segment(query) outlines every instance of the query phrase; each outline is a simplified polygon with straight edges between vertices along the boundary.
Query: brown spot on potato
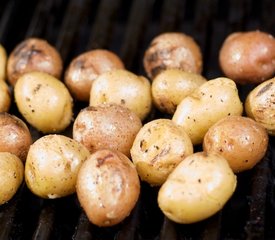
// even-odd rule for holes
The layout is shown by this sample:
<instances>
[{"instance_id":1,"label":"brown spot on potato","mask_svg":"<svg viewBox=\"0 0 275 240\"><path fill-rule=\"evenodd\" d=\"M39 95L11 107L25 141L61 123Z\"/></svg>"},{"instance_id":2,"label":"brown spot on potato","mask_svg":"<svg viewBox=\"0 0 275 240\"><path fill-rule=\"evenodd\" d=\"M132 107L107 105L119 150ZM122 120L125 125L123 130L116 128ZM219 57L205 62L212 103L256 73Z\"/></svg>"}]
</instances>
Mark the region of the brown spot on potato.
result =
<instances>
[{"instance_id":1,"label":"brown spot on potato","mask_svg":"<svg viewBox=\"0 0 275 240\"><path fill-rule=\"evenodd\" d=\"M261 88L257 94L256 97L258 97L267 91L272 87L273 83L274 82L271 82L269 83L265 85L263 85L265 86Z\"/></svg>"},{"instance_id":2,"label":"brown spot on potato","mask_svg":"<svg viewBox=\"0 0 275 240\"><path fill-rule=\"evenodd\" d=\"M99 167L103 165L105 161L109 158L113 158L115 156L113 154L110 154L106 155L107 156L97 158L97 165L95 166Z\"/></svg>"},{"instance_id":3,"label":"brown spot on potato","mask_svg":"<svg viewBox=\"0 0 275 240\"><path fill-rule=\"evenodd\" d=\"M171 148L169 147L167 148L165 148L161 150L161 152L156 155L155 156L151 161L152 164L154 164L159 158L164 156L168 154L170 152Z\"/></svg>"}]
</instances>

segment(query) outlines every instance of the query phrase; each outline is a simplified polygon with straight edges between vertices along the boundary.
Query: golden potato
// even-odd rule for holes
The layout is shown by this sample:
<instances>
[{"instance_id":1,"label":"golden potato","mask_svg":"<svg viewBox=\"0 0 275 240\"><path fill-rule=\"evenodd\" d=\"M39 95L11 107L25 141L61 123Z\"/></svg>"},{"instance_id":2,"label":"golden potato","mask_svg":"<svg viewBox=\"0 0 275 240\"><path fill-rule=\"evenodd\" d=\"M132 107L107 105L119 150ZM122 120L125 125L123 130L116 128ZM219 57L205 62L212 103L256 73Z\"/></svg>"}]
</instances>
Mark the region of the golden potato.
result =
<instances>
[{"instance_id":1,"label":"golden potato","mask_svg":"<svg viewBox=\"0 0 275 240\"><path fill-rule=\"evenodd\" d=\"M98 150L90 156L81 167L77 179L76 192L80 203L87 215L90 221L95 225L105 227L117 224L124 220L131 212L137 202L140 192L140 184L137 172L132 162L123 154L117 151L107 150Z\"/></svg>"},{"instance_id":2,"label":"golden potato","mask_svg":"<svg viewBox=\"0 0 275 240\"><path fill-rule=\"evenodd\" d=\"M0 152L0 205L1 205L9 201L16 193L21 184L22 184L24 175L24 167L22 162L16 155L6 152Z\"/></svg>"},{"instance_id":3,"label":"golden potato","mask_svg":"<svg viewBox=\"0 0 275 240\"><path fill-rule=\"evenodd\" d=\"M5 81L1 81L1 78L0 81L0 112L8 112L10 108L11 102L11 94L8 86L6 82Z\"/></svg>"},{"instance_id":4,"label":"golden potato","mask_svg":"<svg viewBox=\"0 0 275 240\"><path fill-rule=\"evenodd\" d=\"M7 55L6 51L2 45L0 43L0 81L5 81L6 79L6 69L7 59Z\"/></svg>"},{"instance_id":5,"label":"golden potato","mask_svg":"<svg viewBox=\"0 0 275 240\"><path fill-rule=\"evenodd\" d=\"M138 133L131 149L131 157L141 179L147 182L151 185L161 185L166 180L168 176L179 163L186 157L193 153L193 146L191 140L183 128L177 125L169 119L157 119L145 124Z\"/></svg>"},{"instance_id":6,"label":"golden potato","mask_svg":"<svg viewBox=\"0 0 275 240\"><path fill-rule=\"evenodd\" d=\"M226 78L216 78L205 83L195 90L188 96L181 101L176 110L173 116L172 120L177 124L183 127L184 129L190 137L194 145L202 143L204 135L211 126L219 120L226 116L233 115L242 115L243 110L243 106L238 94L238 90L234 81L230 79Z\"/></svg>"},{"instance_id":7,"label":"golden potato","mask_svg":"<svg viewBox=\"0 0 275 240\"><path fill-rule=\"evenodd\" d=\"M87 159L90 154L88 150L80 143L68 137L61 135L50 134L40 138L31 145L26 161L25 168L25 178L28 188L37 196L48 199L60 198L75 193L75 188L77 175L81 165Z\"/></svg>"},{"instance_id":8,"label":"golden potato","mask_svg":"<svg viewBox=\"0 0 275 240\"><path fill-rule=\"evenodd\" d=\"M239 172L247 170L253 168L264 156L267 150L268 144L268 135L266 131L263 126L251 119L246 117L238 116L229 116L222 119L213 125L207 132L204 137L203 146L203 150L208 153L213 152L217 153L223 156L228 162L230 166L234 172Z\"/></svg>"},{"instance_id":9,"label":"golden potato","mask_svg":"<svg viewBox=\"0 0 275 240\"><path fill-rule=\"evenodd\" d=\"M236 182L236 177L225 159L220 155L212 153L198 152L189 156L182 161L169 176L165 183L161 187L158 194L158 204L163 213L170 219L178 223L187 224L194 223L205 219L213 215L219 211L231 197L235 190L237 181Z\"/></svg>"},{"instance_id":10,"label":"golden potato","mask_svg":"<svg viewBox=\"0 0 275 240\"><path fill-rule=\"evenodd\" d=\"M20 112L29 123L43 133L55 133L64 130L71 123L73 112L73 100L68 90L63 83L54 77L48 74L40 72L31 72L23 75L19 78L15 86L15 101Z\"/></svg>"}]
</instances>

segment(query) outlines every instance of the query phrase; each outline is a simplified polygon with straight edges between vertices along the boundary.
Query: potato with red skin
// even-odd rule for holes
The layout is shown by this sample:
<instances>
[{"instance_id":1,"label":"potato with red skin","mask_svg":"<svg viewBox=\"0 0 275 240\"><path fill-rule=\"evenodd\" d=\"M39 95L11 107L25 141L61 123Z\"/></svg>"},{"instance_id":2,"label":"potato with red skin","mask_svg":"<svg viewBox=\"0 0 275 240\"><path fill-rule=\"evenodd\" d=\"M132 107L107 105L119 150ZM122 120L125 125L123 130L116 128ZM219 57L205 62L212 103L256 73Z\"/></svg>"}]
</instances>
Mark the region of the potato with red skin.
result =
<instances>
[{"instance_id":1,"label":"potato with red skin","mask_svg":"<svg viewBox=\"0 0 275 240\"><path fill-rule=\"evenodd\" d=\"M89 157L82 166L78 174L76 188L77 197L87 216L92 223L98 226L104 227L116 225L124 220L129 215L136 204L140 193L140 181L136 170L132 162L123 154L119 152L106 149L102 149L97 151L91 155Z\"/></svg>"},{"instance_id":2,"label":"potato with red skin","mask_svg":"<svg viewBox=\"0 0 275 240\"><path fill-rule=\"evenodd\" d=\"M221 68L225 75L240 84L258 84L269 78L274 76L275 72L275 38L270 34L256 30L258 31L236 32L229 35L225 40L220 50L219 57L219 61Z\"/></svg>"}]
</instances>

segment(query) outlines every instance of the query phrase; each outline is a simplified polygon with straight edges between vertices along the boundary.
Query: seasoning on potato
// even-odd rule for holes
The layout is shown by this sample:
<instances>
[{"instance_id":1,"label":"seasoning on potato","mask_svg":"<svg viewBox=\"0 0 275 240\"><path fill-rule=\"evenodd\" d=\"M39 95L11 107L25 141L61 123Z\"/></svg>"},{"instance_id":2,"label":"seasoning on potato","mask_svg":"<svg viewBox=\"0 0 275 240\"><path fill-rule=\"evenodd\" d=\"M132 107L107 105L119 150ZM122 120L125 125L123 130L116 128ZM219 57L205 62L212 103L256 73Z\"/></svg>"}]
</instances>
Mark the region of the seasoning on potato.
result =
<instances>
[{"instance_id":1,"label":"seasoning on potato","mask_svg":"<svg viewBox=\"0 0 275 240\"><path fill-rule=\"evenodd\" d=\"M191 140L194 145L201 144L204 136L208 129L215 123L219 120L227 116L232 115L242 115L243 110L243 106L238 94L238 90L234 81L230 79L226 78L218 78L208 81L195 90L188 96L181 101L176 110L173 116L172 120L177 124L183 127L191 139Z\"/></svg>"},{"instance_id":2,"label":"seasoning on potato","mask_svg":"<svg viewBox=\"0 0 275 240\"><path fill-rule=\"evenodd\" d=\"M84 53L80 55L73 59L65 73L65 83L69 89L74 98L81 101L89 101L90 95L90 91L93 81L101 74L109 71L115 69L124 69L124 65L121 59L114 53L110 51L102 49L96 49Z\"/></svg>"},{"instance_id":3,"label":"seasoning on potato","mask_svg":"<svg viewBox=\"0 0 275 240\"><path fill-rule=\"evenodd\" d=\"M152 102L151 91L151 86L149 80L142 76L138 76L133 73L126 70L121 69L117 69L102 74L96 79L94 81L91 88L90 97L90 106L96 106L103 103L114 103L122 105L128 108L139 116L141 120L144 120L149 113L151 109Z\"/></svg>"},{"instance_id":4,"label":"seasoning on potato","mask_svg":"<svg viewBox=\"0 0 275 240\"><path fill-rule=\"evenodd\" d=\"M200 74L202 71L202 54L199 46L192 37L180 32L166 32L168 33L163 33L155 37L151 42L149 46L146 50L143 60L143 64L146 72L149 78L152 79L158 74L162 71L171 68L181 69L188 72L191 72Z\"/></svg>"},{"instance_id":5,"label":"seasoning on potato","mask_svg":"<svg viewBox=\"0 0 275 240\"><path fill-rule=\"evenodd\" d=\"M119 151L126 155L126 156L130 156L130 149L136 136L136 135L142 126L141 120L139 118L135 113L124 107L120 105L114 104L104 104L94 107L89 107L82 109L76 118L73 125L73 138L87 147L91 153L99 149L106 148Z\"/></svg>"},{"instance_id":6,"label":"seasoning on potato","mask_svg":"<svg viewBox=\"0 0 275 240\"><path fill-rule=\"evenodd\" d=\"M5 81L1 81L1 78L0 81L0 112L8 112L10 108L11 104L11 94L8 86L6 82Z\"/></svg>"},{"instance_id":7,"label":"seasoning on potato","mask_svg":"<svg viewBox=\"0 0 275 240\"><path fill-rule=\"evenodd\" d=\"M267 150L268 144L268 135L266 130L260 124L249 118L240 116L229 116L222 119L216 123L209 129L205 135L203 143L203 150L208 153L213 152L217 153L223 156L228 162L233 171L237 173L253 168L264 156Z\"/></svg>"},{"instance_id":8,"label":"seasoning on potato","mask_svg":"<svg viewBox=\"0 0 275 240\"><path fill-rule=\"evenodd\" d=\"M19 78L14 88L15 100L18 108L20 112L26 120L29 123L38 130L44 133L54 133L59 132L68 127L71 122L73 114L73 100L67 88L61 81L46 73L38 72L31 72L23 75Z\"/></svg>"},{"instance_id":9,"label":"seasoning on potato","mask_svg":"<svg viewBox=\"0 0 275 240\"><path fill-rule=\"evenodd\" d=\"M0 81L5 81L6 79L6 70L7 58L7 54L5 49L0 43Z\"/></svg>"},{"instance_id":10,"label":"seasoning on potato","mask_svg":"<svg viewBox=\"0 0 275 240\"><path fill-rule=\"evenodd\" d=\"M270 34L256 30L258 31L237 32L230 34L225 40L220 50L219 57L219 61L221 68L225 75L240 84L258 84L269 78L274 76L275 72L275 38Z\"/></svg>"},{"instance_id":11,"label":"seasoning on potato","mask_svg":"<svg viewBox=\"0 0 275 240\"><path fill-rule=\"evenodd\" d=\"M134 166L130 159L120 152L105 149L103 150L99 150L92 154L83 164L80 169L77 179L76 192L80 203L92 224L103 227L112 226L121 222L129 215L136 204L140 193L140 184L138 175Z\"/></svg>"},{"instance_id":12,"label":"seasoning on potato","mask_svg":"<svg viewBox=\"0 0 275 240\"><path fill-rule=\"evenodd\" d=\"M193 146L191 140L183 128L177 125L169 119L156 119L144 125L137 134L131 149L131 157L141 179L147 182L151 185L161 185L166 180L168 176L179 163L186 157L193 153Z\"/></svg>"},{"instance_id":13,"label":"seasoning on potato","mask_svg":"<svg viewBox=\"0 0 275 240\"><path fill-rule=\"evenodd\" d=\"M76 178L81 165L87 159L90 154L88 150L80 143L66 136L53 134L49 134L40 138L31 145L26 161L25 168L25 178L28 188L36 195L42 198L51 199L63 197L67 196L75 192Z\"/></svg>"},{"instance_id":14,"label":"seasoning on potato","mask_svg":"<svg viewBox=\"0 0 275 240\"><path fill-rule=\"evenodd\" d=\"M14 86L18 78L25 73L35 71L39 71L47 73L57 78L60 78L62 73L63 67L63 63L60 55L58 51L50 44L46 41L42 39L36 38L28 38L17 45L11 53L8 58L7 67L7 75L9 83Z\"/></svg>"},{"instance_id":15,"label":"seasoning on potato","mask_svg":"<svg viewBox=\"0 0 275 240\"><path fill-rule=\"evenodd\" d=\"M165 113L172 114L175 112L177 106L181 101L181 100L187 96L197 88L201 85L206 82L206 79L202 76L198 74L188 72L178 69L168 69L163 71L154 78L152 84L152 94L154 105L161 111Z\"/></svg>"},{"instance_id":16,"label":"seasoning on potato","mask_svg":"<svg viewBox=\"0 0 275 240\"><path fill-rule=\"evenodd\" d=\"M248 116L256 121L266 128L268 132L271 136L275 136L275 78L274 78L267 80L256 87L249 93L245 101L245 111L247 115Z\"/></svg>"},{"instance_id":17,"label":"seasoning on potato","mask_svg":"<svg viewBox=\"0 0 275 240\"><path fill-rule=\"evenodd\" d=\"M13 196L15 195L23 181L24 175L24 167L22 161L15 155L11 153L5 152L0 152L0 205L1 205L7 202L12 199Z\"/></svg>"},{"instance_id":18,"label":"seasoning on potato","mask_svg":"<svg viewBox=\"0 0 275 240\"><path fill-rule=\"evenodd\" d=\"M165 183L161 187L158 194L158 204L163 213L171 220L183 224L189 224L201 221L213 215L223 208L226 203L231 197L235 190L237 182L236 177L233 172L228 163L222 156L214 153L197 152L189 156L182 161L168 177Z\"/></svg>"}]
</instances>

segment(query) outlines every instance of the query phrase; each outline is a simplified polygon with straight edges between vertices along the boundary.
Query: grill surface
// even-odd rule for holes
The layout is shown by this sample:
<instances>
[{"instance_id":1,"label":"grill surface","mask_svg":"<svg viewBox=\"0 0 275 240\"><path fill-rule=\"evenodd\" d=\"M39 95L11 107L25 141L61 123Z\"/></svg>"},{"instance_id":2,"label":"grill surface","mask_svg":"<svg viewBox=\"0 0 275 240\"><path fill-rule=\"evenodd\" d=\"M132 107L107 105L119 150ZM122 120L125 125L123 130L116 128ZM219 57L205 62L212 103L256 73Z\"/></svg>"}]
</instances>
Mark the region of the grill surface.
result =
<instances>
[{"instance_id":1,"label":"grill surface","mask_svg":"<svg viewBox=\"0 0 275 240\"><path fill-rule=\"evenodd\" d=\"M143 54L152 38L162 32L171 31L181 31L193 36L202 48L204 59L204 70L203 75L209 79L217 77L222 75L218 63L218 52L225 37L231 32L244 30L259 29L275 35L275 5L274 0L251 1L247 0L197 0L193 1L175 0L118 0L114 1L106 0L99 1L95 0L8 0L0 2L0 41L9 53L19 42L28 37L32 36L44 38L57 47L63 57L65 68L73 57L87 50L95 48L105 48L116 52L123 60L127 68L135 73L145 75L142 63ZM231 199L221 211L212 217L199 223L190 225L178 225L165 218L158 208L156 200L158 190L142 182L142 191L138 203L130 216L123 222L117 226L106 228L99 228L90 224L80 207L75 194L62 199L50 200L44 200L34 196L24 184L13 199L7 204L0 206L0 239L115 239L119 240L138 239L154 239L159 240L172 239L275 239L275 198L274 193L275 175L275 151L274 138L270 138L268 154L253 170L238 174L238 185L236 191ZM241 99L244 100L248 92L253 86L239 87ZM30 127L34 140L43 135ZM83 107L84 103L75 103L75 115ZM14 104L9 112L20 116ZM161 116L156 110L148 119ZM71 127L63 133L71 136Z\"/></svg>"}]
</instances>

